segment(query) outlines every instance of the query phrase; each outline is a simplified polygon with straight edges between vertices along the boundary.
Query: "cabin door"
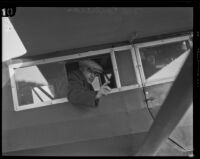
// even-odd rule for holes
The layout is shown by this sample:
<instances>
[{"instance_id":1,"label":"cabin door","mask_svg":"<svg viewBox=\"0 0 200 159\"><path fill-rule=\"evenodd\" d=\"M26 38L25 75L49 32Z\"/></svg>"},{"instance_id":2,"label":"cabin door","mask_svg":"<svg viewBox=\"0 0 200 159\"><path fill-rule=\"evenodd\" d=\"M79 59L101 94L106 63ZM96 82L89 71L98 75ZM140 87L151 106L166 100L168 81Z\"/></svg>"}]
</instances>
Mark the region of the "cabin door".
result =
<instances>
[{"instance_id":1,"label":"cabin door","mask_svg":"<svg viewBox=\"0 0 200 159\"><path fill-rule=\"evenodd\" d=\"M183 36L181 37L168 39L151 42L136 44L134 46L135 50L140 73L143 87L143 91L146 99L145 100L147 106L150 114L154 120L166 97L175 79L189 52L189 36ZM193 143L192 139L193 129L193 120L192 122L193 114L193 106L190 107L184 116L181 121L169 137L179 145L179 149L185 151L185 150L189 151L193 149ZM190 75L192 79L192 74ZM183 89L184 92L184 88L179 88ZM173 107L176 109L176 106Z\"/></svg>"}]
</instances>

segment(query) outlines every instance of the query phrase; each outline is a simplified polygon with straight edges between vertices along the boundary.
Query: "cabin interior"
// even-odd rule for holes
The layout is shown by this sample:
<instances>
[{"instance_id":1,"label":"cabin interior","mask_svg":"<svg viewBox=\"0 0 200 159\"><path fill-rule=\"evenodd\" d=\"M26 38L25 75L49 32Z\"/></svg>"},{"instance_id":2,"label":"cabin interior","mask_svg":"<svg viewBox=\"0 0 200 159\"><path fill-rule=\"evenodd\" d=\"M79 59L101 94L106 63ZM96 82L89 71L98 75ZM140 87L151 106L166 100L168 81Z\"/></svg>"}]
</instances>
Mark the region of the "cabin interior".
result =
<instances>
[{"instance_id":1,"label":"cabin interior","mask_svg":"<svg viewBox=\"0 0 200 159\"><path fill-rule=\"evenodd\" d=\"M3 31L2 82L2 155L7 156L133 156L138 152L155 120L157 115L185 60L190 48L189 43L193 28L193 7L187 7L62 7L17 7L14 17L2 17ZM98 90L103 83L109 80L112 93L101 100L98 108L91 109L72 105L67 99L66 92L68 84L67 79L70 72L78 68L79 59L92 59L104 67L104 73L96 77L93 87ZM155 156L185 156L192 155L193 149L193 103L182 116L180 121L166 140L162 142ZM151 71L151 66L145 64L145 60L154 64L156 68ZM159 127L166 129L165 124ZM148 97L156 97L156 100Z\"/></svg>"}]
</instances>

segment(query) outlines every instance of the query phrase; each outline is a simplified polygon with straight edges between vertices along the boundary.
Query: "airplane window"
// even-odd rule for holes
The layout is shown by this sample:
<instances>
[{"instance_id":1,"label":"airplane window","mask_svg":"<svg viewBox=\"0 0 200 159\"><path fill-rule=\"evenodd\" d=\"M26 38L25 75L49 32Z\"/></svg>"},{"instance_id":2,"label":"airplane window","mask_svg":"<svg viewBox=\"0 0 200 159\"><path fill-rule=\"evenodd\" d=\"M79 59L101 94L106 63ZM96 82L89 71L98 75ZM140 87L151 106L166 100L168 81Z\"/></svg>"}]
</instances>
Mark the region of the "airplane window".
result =
<instances>
[{"instance_id":1,"label":"airplane window","mask_svg":"<svg viewBox=\"0 0 200 159\"><path fill-rule=\"evenodd\" d=\"M176 42L154 46L145 47L139 49L144 72L146 80L153 80L163 78L172 77L177 75L182 65L188 54L189 50L189 48L188 41L178 41L180 42Z\"/></svg>"},{"instance_id":2,"label":"airplane window","mask_svg":"<svg viewBox=\"0 0 200 159\"><path fill-rule=\"evenodd\" d=\"M34 106L38 106L49 105L53 103L58 103L67 101L67 90L68 82L67 75L72 71L78 68L78 61L82 59L75 59L59 62L54 62L23 67L17 68L14 69L14 78L16 86L17 104L16 102L17 110L29 109L24 107L19 108L20 106L24 106L31 105L30 109ZM117 88L116 83L116 79L115 79L113 67L110 53L106 53L106 54L88 57L83 59L92 59L103 67L104 72L98 75L92 83L94 90L99 90L101 85L105 83L105 82L109 80L111 82L107 85L111 88Z\"/></svg>"},{"instance_id":3,"label":"airplane window","mask_svg":"<svg viewBox=\"0 0 200 159\"><path fill-rule=\"evenodd\" d=\"M65 71L63 65L64 64L56 63L51 63L47 64L44 64L26 67L19 68L15 69L15 77L17 94L19 106L21 106L31 104L37 104L39 103L51 101L57 99L64 98L66 97L67 79L65 75Z\"/></svg>"},{"instance_id":4,"label":"airplane window","mask_svg":"<svg viewBox=\"0 0 200 159\"><path fill-rule=\"evenodd\" d=\"M105 83L105 82L109 80L111 82L107 85L112 89L112 88L116 88L116 82L115 80L113 68L110 55L109 53L106 54L95 56L78 59L71 60L67 60L65 66L67 74L68 75L73 71L79 69L78 61L85 59L89 59L93 60L100 65L101 65L104 71L103 73L98 75L93 82L92 85L94 89L95 90L99 90L101 85Z\"/></svg>"},{"instance_id":5,"label":"airplane window","mask_svg":"<svg viewBox=\"0 0 200 159\"><path fill-rule=\"evenodd\" d=\"M117 64L119 74L120 78L121 86L126 86L130 85L137 84L136 76L135 72L132 58L131 54L131 50L123 50L121 51L115 51L115 53Z\"/></svg>"}]
</instances>

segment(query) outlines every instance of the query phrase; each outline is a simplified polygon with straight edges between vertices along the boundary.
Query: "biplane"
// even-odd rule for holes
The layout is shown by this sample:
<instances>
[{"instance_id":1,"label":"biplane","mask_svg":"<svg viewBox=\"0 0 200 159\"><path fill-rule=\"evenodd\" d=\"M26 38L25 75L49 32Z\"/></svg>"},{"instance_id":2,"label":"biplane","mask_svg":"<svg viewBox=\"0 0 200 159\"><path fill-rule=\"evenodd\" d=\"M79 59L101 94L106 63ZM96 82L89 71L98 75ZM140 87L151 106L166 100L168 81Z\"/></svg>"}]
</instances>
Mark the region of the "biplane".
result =
<instances>
[{"instance_id":1,"label":"biplane","mask_svg":"<svg viewBox=\"0 0 200 159\"><path fill-rule=\"evenodd\" d=\"M156 152L155 156L187 156L193 152L193 103L190 99L189 106L182 113L180 104L175 103L179 98L178 94L188 90L183 88L174 89L177 94L170 102L170 107L175 111L158 116L161 110L188 57L192 54L193 20L193 8L189 7L133 7L126 8L110 7L106 8L98 7L93 8L87 7L17 7L15 16L2 19L3 27L2 98L2 141L3 155L18 156L135 156L147 139L152 126L158 118L168 118L176 114L172 113L179 111L180 120L177 119L175 125L165 140L160 137L160 144ZM100 100L98 108L88 108L72 105L68 100L66 94L69 73L78 68L78 61L82 59L93 59L103 67L105 73L96 77L93 83L94 90L98 90L103 83L109 80L111 92ZM174 117L171 121L158 125L158 129L167 131L175 121ZM192 69L188 70L186 78L181 78L182 84L188 78L192 80ZM155 142L159 137L159 132L154 131L151 137ZM184 95L181 100L185 100Z\"/></svg>"}]
</instances>

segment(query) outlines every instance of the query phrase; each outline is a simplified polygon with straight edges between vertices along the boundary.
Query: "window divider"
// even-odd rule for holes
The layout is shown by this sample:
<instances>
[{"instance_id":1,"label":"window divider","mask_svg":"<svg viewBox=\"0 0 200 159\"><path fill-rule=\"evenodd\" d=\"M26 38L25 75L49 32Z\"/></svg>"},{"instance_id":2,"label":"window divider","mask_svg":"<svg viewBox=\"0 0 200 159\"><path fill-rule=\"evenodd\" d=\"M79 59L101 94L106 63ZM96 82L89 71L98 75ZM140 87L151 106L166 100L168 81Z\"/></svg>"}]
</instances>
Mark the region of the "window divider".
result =
<instances>
[{"instance_id":1,"label":"window divider","mask_svg":"<svg viewBox=\"0 0 200 159\"><path fill-rule=\"evenodd\" d=\"M117 87L117 88L121 88L121 84L118 70L117 66L116 59L114 51L114 49L112 49L111 54L111 59L113 67L113 69L116 81Z\"/></svg>"},{"instance_id":2,"label":"window divider","mask_svg":"<svg viewBox=\"0 0 200 159\"><path fill-rule=\"evenodd\" d=\"M141 59L139 51L139 47L138 49L134 44L135 53L137 61L137 66L136 66L138 69L139 70L142 82L141 84L144 86L145 82L145 77L144 73Z\"/></svg>"},{"instance_id":3,"label":"window divider","mask_svg":"<svg viewBox=\"0 0 200 159\"><path fill-rule=\"evenodd\" d=\"M139 85L140 86L142 86L142 82L140 76L140 71L138 65L139 67L138 61L136 56L136 52L134 46L131 46L130 50L131 48L131 52L132 60L134 67L134 69L136 74L137 82Z\"/></svg>"},{"instance_id":4,"label":"window divider","mask_svg":"<svg viewBox=\"0 0 200 159\"><path fill-rule=\"evenodd\" d=\"M18 109L18 108L19 102L18 104L17 90L15 89L17 89L15 81L15 76L14 69L10 67L8 67L10 76L11 88L13 100L14 110L17 111Z\"/></svg>"}]
</instances>

